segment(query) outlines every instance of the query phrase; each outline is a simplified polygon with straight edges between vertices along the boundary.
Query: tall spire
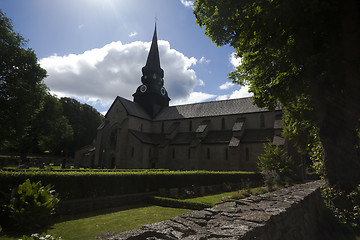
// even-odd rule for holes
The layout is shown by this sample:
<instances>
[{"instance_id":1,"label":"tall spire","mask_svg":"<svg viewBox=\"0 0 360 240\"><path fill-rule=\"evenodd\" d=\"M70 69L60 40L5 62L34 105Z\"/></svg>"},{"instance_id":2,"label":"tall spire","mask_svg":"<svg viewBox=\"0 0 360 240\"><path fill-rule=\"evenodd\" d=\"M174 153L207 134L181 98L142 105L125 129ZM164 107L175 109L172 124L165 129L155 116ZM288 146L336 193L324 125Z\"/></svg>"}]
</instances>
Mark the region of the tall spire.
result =
<instances>
[{"instance_id":1,"label":"tall spire","mask_svg":"<svg viewBox=\"0 0 360 240\"><path fill-rule=\"evenodd\" d=\"M150 49L145 66L142 69L143 76L141 78L142 85L139 86L136 91L133 95L134 101L138 103L148 112L151 117L155 117L158 112L163 108L169 106L170 99L166 90L164 87L164 72L160 65L160 60L157 39L156 22L155 27L151 45Z\"/></svg>"},{"instance_id":2,"label":"tall spire","mask_svg":"<svg viewBox=\"0 0 360 240\"><path fill-rule=\"evenodd\" d=\"M159 77L163 78L164 76L164 72L162 68L161 70L160 63L159 52L158 48L157 39L156 22L155 25L155 27L151 45L146 64L142 69L142 71L143 75L147 75L151 72L159 74Z\"/></svg>"}]
</instances>

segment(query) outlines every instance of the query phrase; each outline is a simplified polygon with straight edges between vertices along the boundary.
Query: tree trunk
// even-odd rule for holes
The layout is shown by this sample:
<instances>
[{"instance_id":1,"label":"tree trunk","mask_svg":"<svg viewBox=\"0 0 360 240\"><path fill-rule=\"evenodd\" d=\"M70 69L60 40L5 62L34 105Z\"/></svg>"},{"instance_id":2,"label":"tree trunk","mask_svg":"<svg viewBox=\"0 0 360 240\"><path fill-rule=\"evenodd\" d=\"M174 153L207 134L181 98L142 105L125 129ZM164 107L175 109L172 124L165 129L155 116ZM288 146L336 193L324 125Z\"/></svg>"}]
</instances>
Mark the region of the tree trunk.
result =
<instances>
[{"instance_id":1,"label":"tree trunk","mask_svg":"<svg viewBox=\"0 0 360 240\"><path fill-rule=\"evenodd\" d=\"M360 183L360 161L359 150L355 147L360 143L356 131L359 126L360 116L360 71L359 62L360 50L359 46L360 38L359 26L360 22L359 14L360 6L359 2L355 0L341 1L340 21L341 20L340 35L334 35L331 48L333 54L334 60L327 70L327 79L330 81L316 83L312 85L314 106L317 119L319 124L320 134L320 139L324 152L324 161L326 173L326 177L330 185L335 186L346 191L350 191L356 188Z\"/></svg>"},{"instance_id":2,"label":"tree trunk","mask_svg":"<svg viewBox=\"0 0 360 240\"><path fill-rule=\"evenodd\" d=\"M323 149L327 182L332 186L336 185L339 188L346 191L350 191L356 188L357 185L360 184L360 164L358 151L356 148L357 136L355 131L358 121L358 119L350 114L347 114L339 109L333 108L329 105L329 109L324 116L323 120L320 124L320 138Z\"/></svg>"}]
</instances>

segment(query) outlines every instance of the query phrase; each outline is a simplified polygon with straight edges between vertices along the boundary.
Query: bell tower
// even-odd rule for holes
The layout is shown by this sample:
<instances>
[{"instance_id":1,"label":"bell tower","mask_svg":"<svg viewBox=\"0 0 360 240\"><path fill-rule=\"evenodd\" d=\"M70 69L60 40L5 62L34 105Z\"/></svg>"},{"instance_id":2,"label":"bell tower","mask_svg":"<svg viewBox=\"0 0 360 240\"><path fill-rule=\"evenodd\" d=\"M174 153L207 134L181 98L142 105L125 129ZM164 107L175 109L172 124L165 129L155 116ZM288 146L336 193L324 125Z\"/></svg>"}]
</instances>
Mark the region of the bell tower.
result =
<instances>
[{"instance_id":1,"label":"bell tower","mask_svg":"<svg viewBox=\"0 0 360 240\"><path fill-rule=\"evenodd\" d=\"M139 103L149 114L153 119L161 109L169 106L170 99L166 90L164 87L164 72L160 65L159 51L158 48L157 40L156 23L155 28L151 45L147 60L145 65L142 69L142 75L141 79L142 85L139 86L136 91L133 95L134 99L134 102Z\"/></svg>"}]
</instances>

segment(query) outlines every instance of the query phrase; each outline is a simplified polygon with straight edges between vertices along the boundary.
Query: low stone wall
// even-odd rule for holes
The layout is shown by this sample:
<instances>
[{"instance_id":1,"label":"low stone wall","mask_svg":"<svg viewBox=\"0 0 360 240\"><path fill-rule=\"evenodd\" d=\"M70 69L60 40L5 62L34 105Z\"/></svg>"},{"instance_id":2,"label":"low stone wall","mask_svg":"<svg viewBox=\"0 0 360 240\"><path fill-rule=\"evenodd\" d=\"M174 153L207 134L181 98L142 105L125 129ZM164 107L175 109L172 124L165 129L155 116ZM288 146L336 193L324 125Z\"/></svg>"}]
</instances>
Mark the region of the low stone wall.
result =
<instances>
[{"instance_id":1,"label":"low stone wall","mask_svg":"<svg viewBox=\"0 0 360 240\"><path fill-rule=\"evenodd\" d=\"M257 196L254 196L234 202L227 202L219 204L212 208L187 213L162 222L146 225L141 228L121 233L108 239L114 240L131 239L166 239L168 240L177 239L241 239L245 240L252 239L270 240L279 239L317 239L317 229L324 215L324 210L320 196L320 187L324 184L321 180L297 185L292 187L283 189Z\"/></svg>"}]
</instances>

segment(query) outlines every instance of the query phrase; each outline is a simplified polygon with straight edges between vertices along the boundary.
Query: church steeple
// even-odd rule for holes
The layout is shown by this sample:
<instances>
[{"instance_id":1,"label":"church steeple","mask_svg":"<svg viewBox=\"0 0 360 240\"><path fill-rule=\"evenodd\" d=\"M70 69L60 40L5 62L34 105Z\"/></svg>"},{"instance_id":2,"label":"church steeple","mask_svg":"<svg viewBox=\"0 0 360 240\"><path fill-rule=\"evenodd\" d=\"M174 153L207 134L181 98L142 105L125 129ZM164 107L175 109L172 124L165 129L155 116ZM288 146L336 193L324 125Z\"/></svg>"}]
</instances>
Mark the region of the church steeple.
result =
<instances>
[{"instance_id":1,"label":"church steeple","mask_svg":"<svg viewBox=\"0 0 360 240\"><path fill-rule=\"evenodd\" d=\"M156 73L162 78L164 77L164 72L162 68L161 70L160 63L159 52L158 48L157 39L156 24L155 27L151 45L146 64L142 69L142 71L143 75L147 75L147 73L155 72Z\"/></svg>"},{"instance_id":2,"label":"church steeple","mask_svg":"<svg viewBox=\"0 0 360 240\"><path fill-rule=\"evenodd\" d=\"M158 46L157 42L157 38L156 23L155 26L154 33L150 49L145 66L142 69L142 75L141 79L142 85L138 87L136 91L133 95L134 101L138 103L149 113L151 117L155 117L158 112L163 108L169 106L170 99L165 88L163 87L164 83L163 76L164 78L164 72L160 65L160 60Z\"/></svg>"}]
</instances>

